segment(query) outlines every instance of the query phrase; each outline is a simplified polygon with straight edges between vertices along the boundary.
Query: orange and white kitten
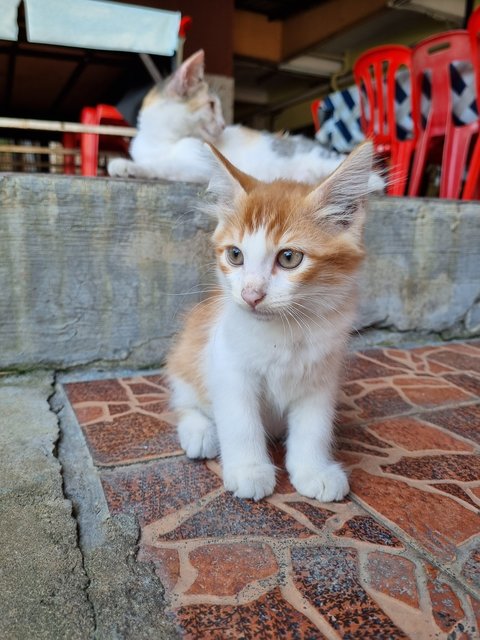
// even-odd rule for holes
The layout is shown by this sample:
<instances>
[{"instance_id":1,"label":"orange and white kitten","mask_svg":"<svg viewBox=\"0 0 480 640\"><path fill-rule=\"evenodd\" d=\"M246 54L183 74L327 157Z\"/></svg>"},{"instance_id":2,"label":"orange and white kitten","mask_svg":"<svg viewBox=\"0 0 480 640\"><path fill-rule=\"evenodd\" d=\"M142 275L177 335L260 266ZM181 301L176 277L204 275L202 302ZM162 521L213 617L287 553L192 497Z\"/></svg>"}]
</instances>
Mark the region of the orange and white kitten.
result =
<instances>
[{"instance_id":1,"label":"orange and white kitten","mask_svg":"<svg viewBox=\"0 0 480 640\"><path fill-rule=\"evenodd\" d=\"M343 499L349 489L347 477L340 464L332 458L333 416L345 348L355 315L356 274L364 254L362 235L369 178L372 167L372 144L366 143L357 148L337 170L319 186L279 180L267 184L241 172L212 147L218 160L209 188L217 198L212 210L218 221L213 237L220 291L193 309L170 353L167 366L172 388L172 404L179 416L178 432L181 444L189 458L213 458L220 453L225 487L239 497L259 500L275 491L275 469L267 450L267 438L286 435L286 465L292 483L300 494L326 502Z\"/></svg>"}]
</instances>

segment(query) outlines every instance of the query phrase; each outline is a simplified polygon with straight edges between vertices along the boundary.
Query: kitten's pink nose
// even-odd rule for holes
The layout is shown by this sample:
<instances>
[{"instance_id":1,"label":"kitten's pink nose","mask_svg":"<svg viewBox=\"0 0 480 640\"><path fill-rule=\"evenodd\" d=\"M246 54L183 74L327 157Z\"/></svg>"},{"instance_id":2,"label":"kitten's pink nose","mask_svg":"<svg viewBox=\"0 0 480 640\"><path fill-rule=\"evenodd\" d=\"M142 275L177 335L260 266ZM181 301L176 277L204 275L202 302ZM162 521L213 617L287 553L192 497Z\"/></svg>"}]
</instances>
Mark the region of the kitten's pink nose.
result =
<instances>
[{"instance_id":1,"label":"kitten's pink nose","mask_svg":"<svg viewBox=\"0 0 480 640\"><path fill-rule=\"evenodd\" d=\"M252 307L252 309L255 309L256 305L264 299L266 294L262 291L254 288L247 287L242 290L241 295L244 301Z\"/></svg>"}]
</instances>

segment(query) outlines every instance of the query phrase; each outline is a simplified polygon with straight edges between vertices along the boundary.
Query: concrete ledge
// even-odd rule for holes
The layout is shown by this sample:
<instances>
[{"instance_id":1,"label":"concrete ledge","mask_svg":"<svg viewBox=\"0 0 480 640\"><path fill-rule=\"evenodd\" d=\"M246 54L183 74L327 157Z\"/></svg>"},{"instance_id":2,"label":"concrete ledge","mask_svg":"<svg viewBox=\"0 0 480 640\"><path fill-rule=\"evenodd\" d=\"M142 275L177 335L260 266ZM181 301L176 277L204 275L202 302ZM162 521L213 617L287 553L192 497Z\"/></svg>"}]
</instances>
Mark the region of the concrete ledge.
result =
<instances>
[{"instance_id":1,"label":"concrete ledge","mask_svg":"<svg viewBox=\"0 0 480 640\"><path fill-rule=\"evenodd\" d=\"M161 363L183 310L200 299L203 286L211 279L207 266L212 260L208 247L212 222L198 211L198 202L203 196L203 188L190 184L5 174L0 176L0 196L3 208L0 218L0 368L46 367L65 368L83 365L145 367ZM378 198L372 200L366 232L368 255L363 274L359 327L387 328L396 331L442 332L448 336L466 337L480 334L480 204L422 199Z\"/></svg>"}]
</instances>

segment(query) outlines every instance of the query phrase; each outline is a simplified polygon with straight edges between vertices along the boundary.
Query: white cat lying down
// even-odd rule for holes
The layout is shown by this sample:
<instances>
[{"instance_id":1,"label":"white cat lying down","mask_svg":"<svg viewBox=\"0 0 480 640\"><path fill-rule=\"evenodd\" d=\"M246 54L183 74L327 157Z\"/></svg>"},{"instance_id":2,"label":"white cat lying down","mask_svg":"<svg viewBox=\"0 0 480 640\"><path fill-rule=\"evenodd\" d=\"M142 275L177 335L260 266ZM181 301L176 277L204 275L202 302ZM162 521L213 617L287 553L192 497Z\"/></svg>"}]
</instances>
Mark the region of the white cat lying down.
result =
<instances>
[{"instance_id":1,"label":"white cat lying down","mask_svg":"<svg viewBox=\"0 0 480 640\"><path fill-rule=\"evenodd\" d=\"M151 90L144 100L138 119L138 132L130 147L131 160L117 158L110 161L108 171L110 175L119 177L154 178L204 183L210 179L211 169L209 154L204 147L204 142L214 143L221 153L241 170L265 181L281 178L313 184L320 182L334 171L345 159L344 155L329 151L317 142L302 136L291 136L261 132L239 125L225 126L219 99L209 88L204 79L204 52L200 50L187 59L167 81ZM383 182L380 177L372 173L370 186L374 189L383 189Z\"/></svg>"}]
</instances>

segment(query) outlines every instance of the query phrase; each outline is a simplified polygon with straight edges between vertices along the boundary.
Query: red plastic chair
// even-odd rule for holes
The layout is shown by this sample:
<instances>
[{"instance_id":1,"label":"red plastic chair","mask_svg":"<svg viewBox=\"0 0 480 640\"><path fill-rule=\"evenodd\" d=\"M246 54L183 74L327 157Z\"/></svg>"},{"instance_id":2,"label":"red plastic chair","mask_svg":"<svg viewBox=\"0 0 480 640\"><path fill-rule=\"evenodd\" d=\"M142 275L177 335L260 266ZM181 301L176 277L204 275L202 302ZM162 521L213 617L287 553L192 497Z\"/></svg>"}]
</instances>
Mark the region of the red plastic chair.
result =
<instances>
[{"instance_id":1,"label":"red plastic chair","mask_svg":"<svg viewBox=\"0 0 480 640\"><path fill-rule=\"evenodd\" d=\"M405 67L409 72L411 68L411 50L407 47L399 45L387 45L370 49L359 57L356 61L353 68L355 81L359 89L361 113L361 124L362 130L367 137L372 139L377 153L390 157L390 174L386 192L392 195L404 195L411 159L415 143L414 137L404 140L399 139L397 133L395 106L395 85L397 73L401 67ZM367 111L364 95L368 106Z\"/></svg>"},{"instance_id":2,"label":"red plastic chair","mask_svg":"<svg viewBox=\"0 0 480 640\"><path fill-rule=\"evenodd\" d=\"M106 147L111 150L116 150L128 154L128 143L123 138L114 136L102 137L97 134L89 134L83 133L80 137L81 159L81 172L83 176L96 176L98 171L98 159L100 142L104 148ZM116 108L110 105L101 104L94 107L86 107L81 111L80 121L86 125L98 125L102 124L122 126L130 126Z\"/></svg>"},{"instance_id":3,"label":"red plastic chair","mask_svg":"<svg viewBox=\"0 0 480 640\"><path fill-rule=\"evenodd\" d=\"M72 149L80 147L81 153L81 172L82 176L95 177L98 173L98 159L100 146L106 150L116 151L128 155L129 142L119 136L101 136L97 134L90 134L86 133L78 134L67 133L62 136L64 149ZM87 125L97 125L104 124L122 126L131 126L114 106L101 104L94 107L84 107L81 112L80 123ZM66 154L64 158L64 173L72 175L76 173L74 155Z\"/></svg>"},{"instance_id":4,"label":"red plastic chair","mask_svg":"<svg viewBox=\"0 0 480 640\"><path fill-rule=\"evenodd\" d=\"M453 119L450 65L457 61L471 61L470 41L467 31L458 30L447 32L429 37L414 47L412 57L412 86L416 87L413 93L413 114L417 135L417 141L408 194L412 196L419 195L429 154L438 142L443 142L443 150L441 163L440 198L459 198L469 149L472 137L478 129L477 121L461 126L455 125ZM426 72L430 72L431 98L426 124L422 124L421 103L421 94L423 78Z\"/></svg>"},{"instance_id":5,"label":"red plastic chair","mask_svg":"<svg viewBox=\"0 0 480 640\"><path fill-rule=\"evenodd\" d=\"M480 34L480 6L470 16L467 27L470 39L472 57L475 75L477 111L480 107L480 46L479 40ZM471 158L463 193L462 198L466 200L471 199L480 199L480 134L476 141Z\"/></svg>"},{"instance_id":6,"label":"red plastic chair","mask_svg":"<svg viewBox=\"0 0 480 640\"><path fill-rule=\"evenodd\" d=\"M316 99L316 100L312 102L310 106L311 110L312 117L314 125L315 131L318 131L320 127L319 115L318 114L319 108L321 103L321 99Z\"/></svg>"}]
</instances>

